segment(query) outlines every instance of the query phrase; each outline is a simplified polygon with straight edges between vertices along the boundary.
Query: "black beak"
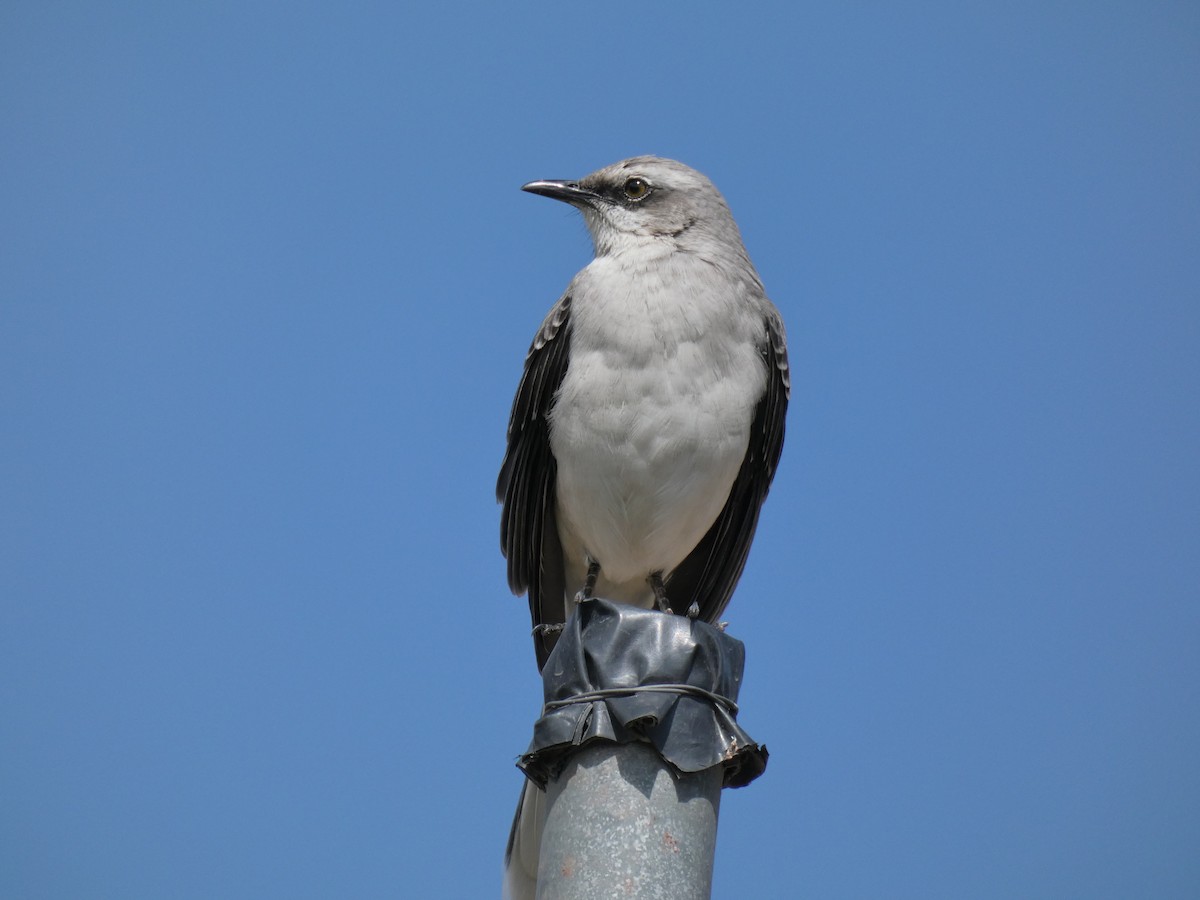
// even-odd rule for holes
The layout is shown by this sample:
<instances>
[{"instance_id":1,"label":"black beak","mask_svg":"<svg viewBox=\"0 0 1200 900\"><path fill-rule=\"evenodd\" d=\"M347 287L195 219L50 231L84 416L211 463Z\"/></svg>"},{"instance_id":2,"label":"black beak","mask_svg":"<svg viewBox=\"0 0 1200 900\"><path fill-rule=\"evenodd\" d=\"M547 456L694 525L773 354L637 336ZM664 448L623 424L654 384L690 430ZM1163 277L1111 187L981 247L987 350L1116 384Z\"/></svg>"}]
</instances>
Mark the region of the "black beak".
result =
<instances>
[{"instance_id":1,"label":"black beak","mask_svg":"<svg viewBox=\"0 0 1200 900\"><path fill-rule=\"evenodd\" d=\"M564 201L576 205L589 205L597 199L597 195L581 187L578 182L557 180L539 180L530 182L522 186L522 190Z\"/></svg>"}]
</instances>

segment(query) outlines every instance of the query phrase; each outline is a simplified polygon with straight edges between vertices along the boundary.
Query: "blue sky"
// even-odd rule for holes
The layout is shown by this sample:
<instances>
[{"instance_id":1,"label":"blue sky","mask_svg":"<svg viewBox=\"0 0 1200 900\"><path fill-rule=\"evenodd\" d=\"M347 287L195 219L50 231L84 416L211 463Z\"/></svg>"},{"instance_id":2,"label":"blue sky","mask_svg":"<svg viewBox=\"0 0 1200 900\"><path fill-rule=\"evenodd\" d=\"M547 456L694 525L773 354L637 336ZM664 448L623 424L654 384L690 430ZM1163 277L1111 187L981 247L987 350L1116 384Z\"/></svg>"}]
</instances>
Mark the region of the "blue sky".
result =
<instances>
[{"instance_id":1,"label":"blue sky","mask_svg":"<svg viewBox=\"0 0 1200 900\"><path fill-rule=\"evenodd\" d=\"M794 387L784 456L730 620L749 657L740 720L773 754L764 778L723 798L714 896L773 898L1194 898L1200 872L1200 9L1187 3L653 4L106 4L7 2L0 14L0 896L30 898L492 897L539 693L524 601L506 590L492 489L523 354L544 313L591 251L572 210L517 190L528 179L577 176L631 154L659 153L699 167L723 190L790 335Z\"/></svg>"}]
</instances>

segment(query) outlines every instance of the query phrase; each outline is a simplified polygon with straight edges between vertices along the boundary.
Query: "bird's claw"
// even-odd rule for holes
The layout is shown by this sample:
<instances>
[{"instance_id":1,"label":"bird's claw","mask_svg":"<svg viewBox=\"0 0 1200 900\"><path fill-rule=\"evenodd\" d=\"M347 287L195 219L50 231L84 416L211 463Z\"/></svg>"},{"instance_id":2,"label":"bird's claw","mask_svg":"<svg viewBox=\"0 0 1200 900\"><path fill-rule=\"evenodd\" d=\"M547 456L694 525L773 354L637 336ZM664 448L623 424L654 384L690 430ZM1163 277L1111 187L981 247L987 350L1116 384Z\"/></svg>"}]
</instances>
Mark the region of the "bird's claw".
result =
<instances>
[{"instance_id":1,"label":"bird's claw","mask_svg":"<svg viewBox=\"0 0 1200 900\"><path fill-rule=\"evenodd\" d=\"M556 635L562 633L565 627L565 623L560 623L550 624L544 623L535 626L532 630L533 636L547 636Z\"/></svg>"},{"instance_id":2,"label":"bird's claw","mask_svg":"<svg viewBox=\"0 0 1200 900\"><path fill-rule=\"evenodd\" d=\"M654 572L649 576L648 580L654 595L655 603L658 610L668 614L672 614L673 610L670 606L667 597L666 591L661 572Z\"/></svg>"},{"instance_id":3,"label":"bird's claw","mask_svg":"<svg viewBox=\"0 0 1200 900\"><path fill-rule=\"evenodd\" d=\"M583 588L574 596L574 603L579 604L587 600L592 599L599 573L600 568L600 564L589 556L587 559L587 571Z\"/></svg>"}]
</instances>

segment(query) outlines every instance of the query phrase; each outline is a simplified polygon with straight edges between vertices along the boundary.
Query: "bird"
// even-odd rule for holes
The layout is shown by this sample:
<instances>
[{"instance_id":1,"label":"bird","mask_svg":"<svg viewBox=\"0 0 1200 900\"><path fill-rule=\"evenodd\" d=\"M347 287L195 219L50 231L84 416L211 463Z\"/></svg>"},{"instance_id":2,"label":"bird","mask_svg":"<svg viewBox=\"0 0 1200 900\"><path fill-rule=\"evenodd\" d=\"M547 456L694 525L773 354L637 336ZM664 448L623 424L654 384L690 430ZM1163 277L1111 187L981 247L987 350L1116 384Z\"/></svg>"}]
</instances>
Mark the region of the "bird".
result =
<instances>
[{"instance_id":1,"label":"bird","mask_svg":"<svg viewBox=\"0 0 1200 900\"><path fill-rule=\"evenodd\" d=\"M567 202L581 212L594 243L594 259L574 277L538 330L527 355L509 420L506 448L497 483L497 501L502 503L501 542L511 591L528 595L538 668L542 669L576 598L598 596L647 608L673 609L715 624L725 609L745 566L754 531L782 452L790 379L784 324L750 260L726 201L707 177L678 161L641 155L609 165L577 181L543 180L526 183L522 190Z\"/></svg>"},{"instance_id":2,"label":"bird","mask_svg":"<svg viewBox=\"0 0 1200 900\"><path fill-rule=\"evenodd\" d=\"M535 180L522 190L566 202L581 212L594 246L594 259L575 275L532 339L513 404L496 492L501 508L501 542L511 591L528 596L538 670L544 668L574 603L596 596L718 623L742 574L762 507L781 457L791 385L784 322L765 292L724 197L706 176L677 160L637 155L575 180ZM526 782L505 855L505 897L533 897L545 796Z\"/></svg>"}]
</instances>

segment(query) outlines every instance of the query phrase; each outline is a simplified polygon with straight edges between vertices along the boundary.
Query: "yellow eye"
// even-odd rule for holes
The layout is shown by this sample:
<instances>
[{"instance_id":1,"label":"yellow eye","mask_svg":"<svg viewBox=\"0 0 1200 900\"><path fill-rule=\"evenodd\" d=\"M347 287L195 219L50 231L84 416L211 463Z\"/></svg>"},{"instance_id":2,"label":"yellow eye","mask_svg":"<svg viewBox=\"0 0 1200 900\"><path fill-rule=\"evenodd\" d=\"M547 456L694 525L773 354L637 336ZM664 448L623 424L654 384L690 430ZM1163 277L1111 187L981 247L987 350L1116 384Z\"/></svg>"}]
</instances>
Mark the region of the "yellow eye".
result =
<instances>
[{"instance_id":1,"label":"yellow eye","mask_svg":"<svg viewBox=\"0 0 1200 900\"><path fill-rule=\"evenodd\" d=\"M629 200L636 201L641 200L648 196L651 190L649 183L643 179L638 177L631 177L625 181L623 188L624 194Z\"/></svg>"}]
</instances>

